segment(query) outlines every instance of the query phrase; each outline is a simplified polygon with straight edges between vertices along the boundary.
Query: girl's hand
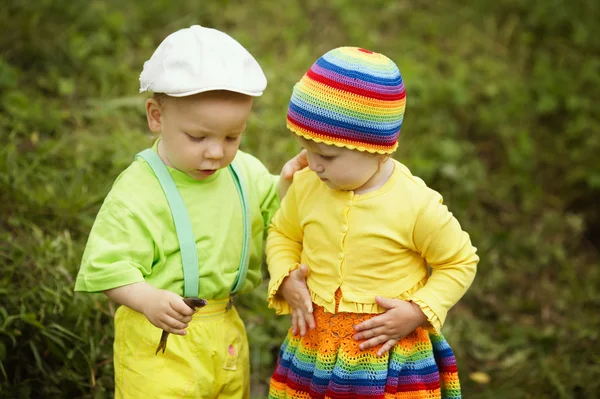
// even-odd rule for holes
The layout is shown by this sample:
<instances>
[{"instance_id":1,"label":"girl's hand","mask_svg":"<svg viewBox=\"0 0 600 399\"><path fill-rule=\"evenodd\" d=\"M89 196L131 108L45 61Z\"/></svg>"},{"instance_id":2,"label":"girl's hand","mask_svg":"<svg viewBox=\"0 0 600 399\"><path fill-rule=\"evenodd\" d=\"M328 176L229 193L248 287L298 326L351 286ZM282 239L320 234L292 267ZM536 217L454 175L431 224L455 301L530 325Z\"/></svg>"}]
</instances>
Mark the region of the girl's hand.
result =
<instances>
[{"instance_id":1,"label":"girl's hand","mask_svg":"<svg viewBox=\"0 0 600 399\"><path fill-rule=\"evenodd\" d=\"M381 356L386 353L401 339L412 332L428 320L418 305L414 303L396 299L384 298L377 296L376 301L378 305L388 310L384 313L354 326L354 329L359 332L352 337L356 340L367 340L359 345L360 350L368 349L383 344L383 346L378 350L377 355Z\"/></svg>"},{"instance_id":2,"label":"girl's hand","mask_svg":"<svg viewBox=\"0 0 600 399\"><path fill-rule=\"evenodd\" d=\"M180 296L170 291L157 289L155 293L147 301L142 312L153 325L171 334L186 335L186 330L194 312L183 300Z\"/></svg>"},{"instance_id":3,"label":"girl's hand","mask_svg":"<svg viewBox=\"0 0 600 399\"><path fill-rule=\"evenodd\" d=\"M283 281L277 293L283 297L292 309L292 331L295 335L300 329L300 335L303 336L306 334L306 325L311 329L315 329L315 323L313 313L312 302L308 288L306 284L306 279L308 272L308 267L303 264L299 268L291 272Z\"/></svg>"}]
</instances>

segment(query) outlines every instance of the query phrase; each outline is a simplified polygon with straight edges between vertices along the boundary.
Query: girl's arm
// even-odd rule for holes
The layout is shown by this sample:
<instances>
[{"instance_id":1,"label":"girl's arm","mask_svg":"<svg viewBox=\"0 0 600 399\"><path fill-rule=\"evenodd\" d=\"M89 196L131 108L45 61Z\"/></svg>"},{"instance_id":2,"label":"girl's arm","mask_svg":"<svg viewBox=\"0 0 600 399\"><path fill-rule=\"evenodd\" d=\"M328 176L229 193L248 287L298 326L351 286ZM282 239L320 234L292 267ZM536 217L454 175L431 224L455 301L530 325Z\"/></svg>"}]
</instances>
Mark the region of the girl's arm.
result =
<instances>
[{"instance_id":1,"label":"girl's arm","mask_svg":"<svg viewBox=\"0 0 600 399\"><path fill-rule=\"evenodd\" d=\"M393 348L399 340L427 322L427 318L419 306L412 302L401 300L381 297L377 296L376 301L378 305L386 309L385 313L381 314L355 326L356 333L353 338L356 340L367 340L358 346L362 351L382 344L376 355L381 356Z\"/></svg>"},{"instance_id":2,"label":"girl's arm","mask_svg":"<svg viewBox=\"0 0 600 399\"><path fill-rule=\"evenodd\" d=\"M312 313L312 303L306 283L308 269L307 265L300 265L302 247L303 233L298 216L298 206L296 194L296 184L292 184L287 195L283 200L280 209L273 218L269 231L266 248L267 262L269 268L270 280L268 290L268 297L269 307L275 308L277 314L292 313L292 327L295 334L299 328L302 335L306 333L306 324L310 328L314 328L314 319Z\"/></svg>"},{"instance_id":3,"label":"girl's arm","mask_svg":"<svg viewBox=\"0 0 600 399\"><path fill-rule=\"evenodd\" d=\"M362 350L384 344L378 352L380 356L389 350L402 338L420 326L422 326L439 333L448 311L462 297L473 281L479 259L467 233L463 231L459 223L442 203L442 197L436 191L428 190L429 194L425 199L416 217L413 232L413 249L423 257L432 268L432 273L425 285L405 301L387 298L377 298L377 303L388 310L383 314L372 318L355 326L357 334L353 337L357 340L367 340L359 345Z\"/></svg>"},{"instance_id":4,"label":"girl's arm","mask_svg":"<svg viewBox=\"0 0 600 399\"><path fill-rule=\"evenodd\" d=\"M277 295L281 296L289 305L292 310L292 331L294 335L299 332L302 337L306 334L306 328L315 329L315 323L313 313L312 302L308 288L306 283L306 279L308 275L308 267L302 263L299 268L292 271L288 276L284 278L278 291Z\"/></svg>"},{"instance_id":5,"label":"girl's arm","mask_svg":"<svg viewBox=\"0 0 600 399\"><path fill-rule=\"evenodd\" d=\"M427 317L431 330L439 332L444 324L448 311L459 301L469 288L475 276L479 258L468 234L461 227L458 221L443 203L441 195L433 190L428 190L429 194L423 203L414 225L413 236L414 251L419 252L431 267L432 272L425 285L407 299L420 306Z\"/></svg>"}]
</instances>

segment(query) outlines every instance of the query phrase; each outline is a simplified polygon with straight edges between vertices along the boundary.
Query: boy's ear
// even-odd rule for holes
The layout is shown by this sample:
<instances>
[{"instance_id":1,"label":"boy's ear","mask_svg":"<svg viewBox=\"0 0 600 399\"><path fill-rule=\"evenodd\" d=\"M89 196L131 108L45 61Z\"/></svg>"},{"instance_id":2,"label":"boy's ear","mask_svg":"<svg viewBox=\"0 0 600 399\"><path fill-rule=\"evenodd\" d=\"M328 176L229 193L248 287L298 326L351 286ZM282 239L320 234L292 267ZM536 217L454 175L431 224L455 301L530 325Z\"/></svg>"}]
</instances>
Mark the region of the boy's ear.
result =
<instances>
[{"instance_id":1,"label":"boy's ear","mask_svg":"<svg viewBox=\"0 0 600 399\"><path fill-rule=\"evenodd\" d=\"M145 103L146 112L149 129L154 133L160 133L161 129L161 119L163 110L160 103L154 98L149 98Z\"/></svg>"}]
</instances>

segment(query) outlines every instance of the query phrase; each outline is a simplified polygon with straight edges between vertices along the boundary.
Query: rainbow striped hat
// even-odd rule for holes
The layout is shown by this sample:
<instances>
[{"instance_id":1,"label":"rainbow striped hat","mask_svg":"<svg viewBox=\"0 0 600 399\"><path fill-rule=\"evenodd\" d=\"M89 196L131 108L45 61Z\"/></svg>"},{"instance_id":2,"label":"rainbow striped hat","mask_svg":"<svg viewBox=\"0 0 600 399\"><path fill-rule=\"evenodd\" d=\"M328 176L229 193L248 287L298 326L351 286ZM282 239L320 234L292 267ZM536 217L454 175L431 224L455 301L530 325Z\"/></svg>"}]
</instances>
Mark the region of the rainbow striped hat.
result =
<instances>
[{"instance_id":1,"label":"rainbow striped hat","mask_svg":"<svg viewBox=\"0 0 600 399\"><path fill-rule=\"evenodd\" d=\"M294 86L288 110L287 127L296 134L319 143L374 153L389 154L395 152L402 124L406 100L404 84L399 70L395 63L384 55L360 48L350 47L341 47L330 51L317 60L299 82Z\"/></svg>"}]
</instances>

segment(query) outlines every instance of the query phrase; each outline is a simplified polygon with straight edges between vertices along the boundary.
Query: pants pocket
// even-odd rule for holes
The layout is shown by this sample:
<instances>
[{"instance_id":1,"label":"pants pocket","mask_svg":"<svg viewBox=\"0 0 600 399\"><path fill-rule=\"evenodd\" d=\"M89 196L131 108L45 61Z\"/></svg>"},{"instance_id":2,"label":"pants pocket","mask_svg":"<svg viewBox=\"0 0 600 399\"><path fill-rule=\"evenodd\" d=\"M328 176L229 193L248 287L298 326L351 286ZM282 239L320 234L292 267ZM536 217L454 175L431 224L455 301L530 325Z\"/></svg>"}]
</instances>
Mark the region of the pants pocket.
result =
<instances>
[{"instance_id":1,"label":"pants pocket","mask_svg":"<svg viewBox=\"0 0 600 399\"><path fill-rule=\"evenodd\" d=\"M228 370L236 370L240 351L241 347L240 342L240 337L239 332L235 329L230 329L226 335L227 339L224 341L225 359L223 369Z\"/></svg>"}]
</instances>

